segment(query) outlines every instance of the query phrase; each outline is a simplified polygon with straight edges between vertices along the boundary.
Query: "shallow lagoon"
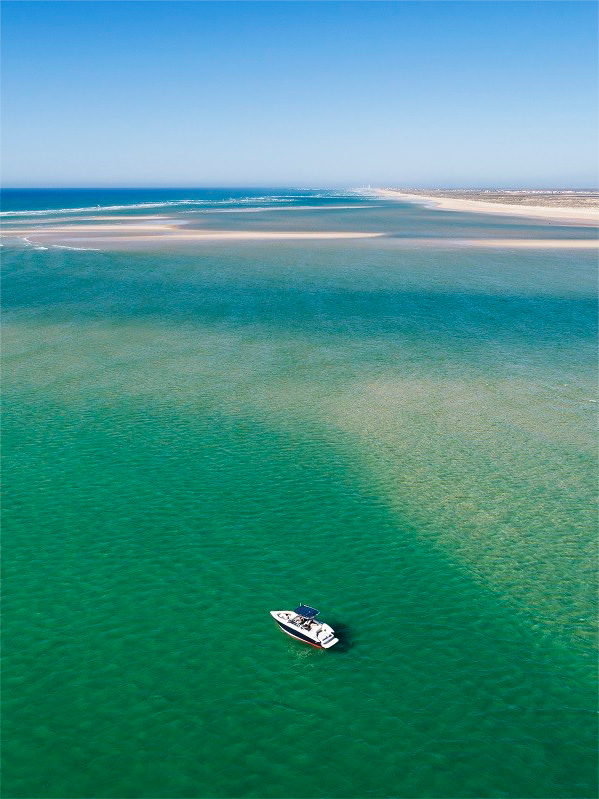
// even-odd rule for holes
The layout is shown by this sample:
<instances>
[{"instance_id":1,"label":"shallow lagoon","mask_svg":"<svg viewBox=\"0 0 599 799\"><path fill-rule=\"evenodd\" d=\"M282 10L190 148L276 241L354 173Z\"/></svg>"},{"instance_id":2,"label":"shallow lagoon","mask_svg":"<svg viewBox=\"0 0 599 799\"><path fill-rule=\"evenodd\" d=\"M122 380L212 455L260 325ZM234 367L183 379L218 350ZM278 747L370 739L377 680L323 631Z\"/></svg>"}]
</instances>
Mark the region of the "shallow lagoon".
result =
<instances>
[{"instance_id":1,"label":"shallow lagoon","mask_svg":"<svg viewBox=\"0 0 599 799\"><path fill-rule=\"evenodd\" d=\"M596 351L596 258L576 251L457 250L445 241L437 248L402 248L384 239L359 242L216 244L185 252L80 252L13 247L4 249L4 376L5 558L4 795L14 797L492 797L584 797L596 795L595 596L596 461L594 444ZM304 647L279 633L267 611L301 601L316 605L341 634L343 643L328 653ZM443 213L396 205L396 229L433 237ZM467 232L482 225L481 218L456 214L451 224ZM351 212L328 209L327 226L341 230Z\"/></svg>"}]
</instances>

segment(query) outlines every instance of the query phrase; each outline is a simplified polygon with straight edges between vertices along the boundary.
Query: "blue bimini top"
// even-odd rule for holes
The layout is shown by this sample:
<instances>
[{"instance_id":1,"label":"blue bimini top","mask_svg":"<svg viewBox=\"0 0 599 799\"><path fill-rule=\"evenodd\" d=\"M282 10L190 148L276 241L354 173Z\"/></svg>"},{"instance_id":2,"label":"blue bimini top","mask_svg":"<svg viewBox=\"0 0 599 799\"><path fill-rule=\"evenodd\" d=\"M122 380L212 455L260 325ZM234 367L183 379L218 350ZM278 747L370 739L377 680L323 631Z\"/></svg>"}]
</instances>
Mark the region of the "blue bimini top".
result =
<instances>
[{"instance_id":1,"label":"blue bimini top","mask_svg":"<svg viewBox=\"0 0 599 799\"><path fill-rule=\"evenodd\" d=\"M304 618L308 619L312 619L316 617L319 613L319 611L309 606L301 605L295 609L295 613L296 613Z\"/></svg>"}]
</instances>

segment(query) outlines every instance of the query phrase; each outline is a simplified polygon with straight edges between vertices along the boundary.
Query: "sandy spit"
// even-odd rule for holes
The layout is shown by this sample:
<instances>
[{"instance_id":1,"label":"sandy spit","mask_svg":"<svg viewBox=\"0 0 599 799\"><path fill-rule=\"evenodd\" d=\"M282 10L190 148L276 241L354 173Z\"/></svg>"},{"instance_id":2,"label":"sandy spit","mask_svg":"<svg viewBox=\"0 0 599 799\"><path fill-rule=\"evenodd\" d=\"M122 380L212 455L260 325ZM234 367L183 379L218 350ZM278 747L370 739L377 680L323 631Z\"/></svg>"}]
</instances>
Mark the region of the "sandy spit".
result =
<instances>
[{"instance_id":1,"label":"sandy spit","mask_svg":"<svg viewBox=\"0 0 599 799\"><path fill-rule=\"evenodd\" d=\"M376 195L384 198L430 205L440 210L495 214L532 218L583 225L597 226L599 222L599 212L572 207L561 207L527 206L486 202L482 200L467 200L456 198L449 198L430 195L410 194L390 189L375 189Z\"/></svg>"}]
</instances>

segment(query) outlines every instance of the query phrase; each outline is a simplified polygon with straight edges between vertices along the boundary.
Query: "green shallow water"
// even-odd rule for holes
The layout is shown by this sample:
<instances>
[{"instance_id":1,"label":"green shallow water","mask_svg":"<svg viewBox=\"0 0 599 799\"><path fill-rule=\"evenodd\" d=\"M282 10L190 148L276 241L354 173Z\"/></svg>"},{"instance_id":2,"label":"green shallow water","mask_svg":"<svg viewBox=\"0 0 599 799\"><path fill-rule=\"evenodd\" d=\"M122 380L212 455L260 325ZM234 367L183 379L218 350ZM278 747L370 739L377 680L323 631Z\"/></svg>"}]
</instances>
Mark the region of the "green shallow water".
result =
<instances>
[{"instance_id":1,"label":"green shallow water","mask_svg":"<svg viewBox=\"0 0 599 799\"><path fill-rule=\"evenodd\" d=\"M596 796L595 603L596 460L594 443L596 346L595 257L575 252L405 250L385 242L212 246L191 254L8 250L4 256L4 390L5 554L4 795L8 797L585 797ZM300 601L315 605L340 634L341 644L327 653L282 637L267 613Z\"/></svg>"}]
</instances>

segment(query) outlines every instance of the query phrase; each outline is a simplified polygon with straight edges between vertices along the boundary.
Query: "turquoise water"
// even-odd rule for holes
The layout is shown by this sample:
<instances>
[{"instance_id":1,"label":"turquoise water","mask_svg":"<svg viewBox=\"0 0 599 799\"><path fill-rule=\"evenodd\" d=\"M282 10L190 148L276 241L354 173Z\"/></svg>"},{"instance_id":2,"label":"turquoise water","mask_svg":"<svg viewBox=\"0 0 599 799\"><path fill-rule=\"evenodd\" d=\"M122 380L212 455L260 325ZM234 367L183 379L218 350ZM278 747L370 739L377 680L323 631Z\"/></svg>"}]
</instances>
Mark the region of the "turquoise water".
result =
<instances>
[{"instance_id":1,"label":"turquoise water","mask_svg":"<svg viewBox=\"0 0 599 799\"><path fill-rule=\"evenodd\" d=\"M207 206L169 205L169 213L188 214L192 225L294 229L385 229L390 238L363 241L222 243L176 251L73 251L14 243L4 248L4 604L3 795L9 797L596 797L596 388L596 257L578 250L455 249L450 238L518 232L518 237L587 237L583 230L439 212L335 192L304 192L283 201L309 208L275 212L281 194L244 191L190 197ZM341 643L328 653L303 646L278 632L267 611L311 603L338 632ZM149 213L132 205L191 199L175 191L165 196L149 193L86 197L12 197L3 211L125 206L120 214ZM440 239L438 247L401 247L393 234Z\"/></svg>"}]
</instances>

